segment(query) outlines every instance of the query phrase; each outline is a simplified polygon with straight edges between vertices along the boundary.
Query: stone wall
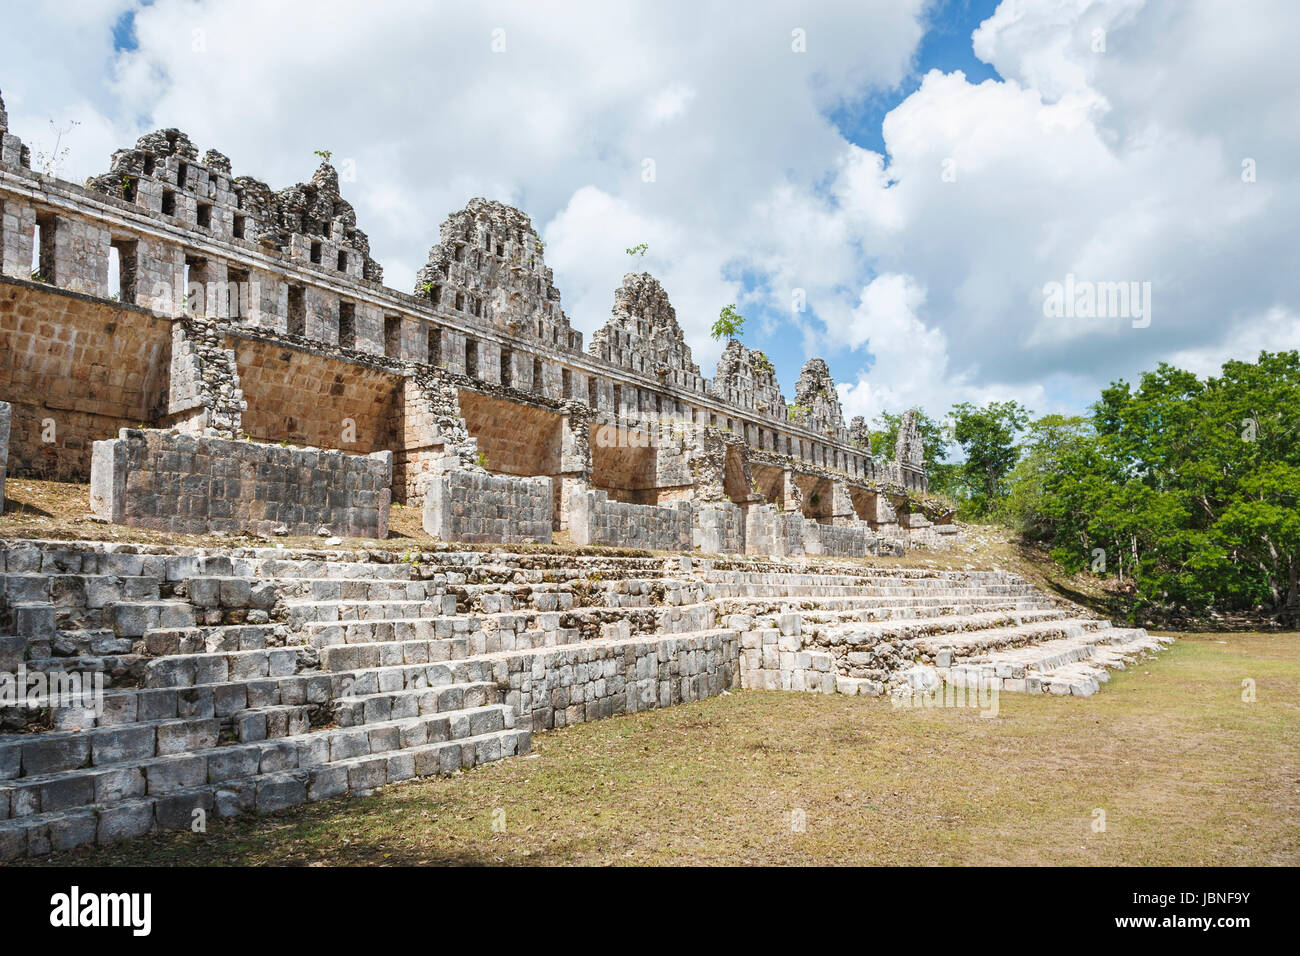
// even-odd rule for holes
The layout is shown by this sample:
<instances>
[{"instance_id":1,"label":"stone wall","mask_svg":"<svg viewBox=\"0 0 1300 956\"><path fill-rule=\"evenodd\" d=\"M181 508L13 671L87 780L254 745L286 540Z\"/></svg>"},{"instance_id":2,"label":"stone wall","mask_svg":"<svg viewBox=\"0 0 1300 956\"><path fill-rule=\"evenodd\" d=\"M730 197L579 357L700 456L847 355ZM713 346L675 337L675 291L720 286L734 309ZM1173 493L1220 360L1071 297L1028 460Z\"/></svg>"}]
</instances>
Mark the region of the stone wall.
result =
<instances>
[{"instance_id":1,"label":"stone wall","mask_svg":"<svg viewBox=\"0 0 1300 956\"><path fill-rule=\"evenodd\" d=\"M241 389L249 409L243 414L243 430L253 441L280 442L339 449L354 454L366 454L395 447L395 432L402 395L402 377L358 356L356 361L314 350L288 349L272 342L235 338L233 348Z\"/></svg>"},{"instance_id":2,"label":"stone wall","mask_svg":"<svg viewBox=\"0 0 1300 956\"><path fill-rule=\"evenodd\" d=\"M745 546L745 535L744 514L739 506L725 501L697 506L693 536L693 546L706 553L743 553Z\"/></svg>"},{"instance_id":3,"label":"stone wall","mask_svg":"<svg viewBox=\"0 0 1300 956\"><path fill-rule=\"evenodd\" d=\"M745 508L745 534L744 549L747 554L762 554L776 556L796 555L805 553L805 525L809 523L800 513L793 511L781 511L771 505L750 505Z\"/></svg>"},{"instance_id":4,"label":"stone wall","mask_svg":"<svg viewBox=\"0 0 1300 956\"><path fill-rule=\"evenodd\" d=\"M92 443L123 428L155 423L166 408L173 323L140 309L128 309L36 283L7 280L0 283L0 398L12 404L11 473L58 480L86 480L89 475Z\"/></svg>"},{"instance_id":5,"label":"stone wall","mask_svg":"<svg viewBox=\"0 0 1300 956\"><path fill-rule=\"evenodd\" d=\"M610 500L607 492L575 486L570 492L568 526L571 540L574 545L600 545L675 551L689 550L691 546L691 505L684 501L673 507L632 504Z\"/></svg>"},{"instance_id":6,"label":"stone wall","mask_svg":"<svg viewBox=\"0 0 1300 956\"><path fill-rule=\"evenodd\" d=\"M861 523L853 525L833 525L807 521L805 528L805 548L808 554L818 554L831 557L861 557L874 552L875 536L867 525Z\"/></svg>"},{"instance_id":7,"label":"stone wall","mask_svg":"<svg viewBox=\"0 0 1300 956\"><path fill-rule=\"evenodd\" d=\"M500 476L473 469L457 469L430 478L425 488L423 518L423 529L435 538L448 541L518 543L551 543L553 511L552 478Z\"/></svg>"},{"instance_id":8,"label":"stone wall","mask_svg":"<svg viewBox=\"0 0 1300 956\"><path fill-rule=\"evenodd\" d=\"M624 276L621 286L615 292L615 301L610 320L593 335L589 350L591 354L621 367L643 372L651 372L661 380L694 391L704 392L707 383L693 358L676 318L676 314L660 282L648 273L630 274Z\"/></svg>"},{"instance_id":9,"label":"stone wall","mask_svg":"<svg viewBox=\"0 0 1300 956\"><path fill-rule=\"evenodd\" d=\"M392 452L381 452L366 457L309 448L286 447L152 430L122 429L119 438L95 442L91 478L91 512L114 522L158 530L189 534L253 532L263 534L313 535L323 529L331 535L386 538L391 496Z\"/></svg>"},{"instance_id":10,"label":"stone wall","mask_svg":"<svg viewBox=\"0 0 1300 956\"><path fill-rule=\"evenodd\" d=\"M85 480L92 443L130 427L337 449L348 454L393 451L394 497L418 505L429 477L459 468L552 479L552 528L567 527L568 488L588 485L607 491L611 500L640 505L769 505L842 524L854 521L847 487L876 492L924 491L923 451L910 424L898 449L903 465L873 462L863 443L865 423L847 431L827 363L810 359L788 407L768 357L731 341L711 381L701 375L666 289L649 273L628 274L614 294L614 309L587 351L566 315L532 223L520 210L477 197L446 218L412 295L387 288L333 167L324 162L308 180L278 191L249 176L234 176L230 159L214 149L203 152L178 129L145 134L84 187L31 172L18 139L5 132L0 165L0 399L14 403L11 472ZM710 546L733 551L760 542L795 548L791 523L721 507L695 531ZM34 254L43 283L30 283ZM631 439L655 432L649 445Z\"/></svg>"},{"instance_id":11,"label":"stone wall","mask_svg":"<svg viewBox=\"0 0 1300 956\"><path fill-rule=\"evenodd\" d=\"M626 619L610 627L605 641L587 647L537 651L529 656L516 656L509 660L505 702L513 707L521 728L539 731L716 696L739 685L739 634L725 631L668 638L630 636Z\"/></svg>"}]
</instances>

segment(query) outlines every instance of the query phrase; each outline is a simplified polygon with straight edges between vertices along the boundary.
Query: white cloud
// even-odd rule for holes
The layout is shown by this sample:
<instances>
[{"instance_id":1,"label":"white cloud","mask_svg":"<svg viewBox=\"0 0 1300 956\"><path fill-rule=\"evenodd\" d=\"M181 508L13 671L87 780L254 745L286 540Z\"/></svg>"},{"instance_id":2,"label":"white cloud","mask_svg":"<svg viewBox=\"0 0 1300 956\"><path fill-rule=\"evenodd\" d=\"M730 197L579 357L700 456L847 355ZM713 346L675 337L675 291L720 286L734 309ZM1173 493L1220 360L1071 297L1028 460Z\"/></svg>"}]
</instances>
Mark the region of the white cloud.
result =
<instances>
[{"instance_id":1,"label":"white cloud","mask_svg":"<svg viewBox=\"0 0 1300 956\"><path fill-rule=\"evenodd\" d=\"M76 180L107 168L110 152L150 128L176 126L277 188L309 177L320 147L355 161L359 178L344 188L393 287L408 289L444 217L477 194L520 205L541 229L567 312L587 335L604 322L623 272L645 267L663 280L706 375L718 351L706 331L723 303L766 312L767 335L786 325L778 367L798 366L804 353L825 352L850 412L869 414L915 402L938 414L953 400L1014 397L1044 411L1088 401L1104 383L1180 357L1191 365L1299 345L1300 281L1291 261L1300 242L1300 89L1293 77L1300 7L1282 0L1242 7L1205 0L1008 0L972 35L973 50L1006 78L972 85L963 74L932 72L883 121L887 158L849 143L827 117L830 107L885 93L906 77L924 27L921 0L792 8L774 1L735 10L681 1L653 5L387 4L383 16L347 0L299 5L240 0L161 0L135 9L138 50L114 57L110 28L130 3L102 0L76 9L22 5L1 13L10 42L0 80L14 130L38 148L50 120L79 119L64 174ZM1042 286L1069 273L1092 281L1151 280L1156 314L1150 328L1083 328L1043 317ZM622 250L641 241L651 246L643 264ZM1244 158L1256 162L1258 182L1240 181ZM806 31L807 53L790 49L793 29ZM492 53L492 30L504 30L506 52ZM805 293L808 312L790 311L795 289ZM655 181L642 180L645 159L654 159Z\"/></svg>"},{"instance_id":2,"label":"white cloud","mask_svg":"<svg viewBox=\"0 0 1300 956\"><path fill-rule=\"evenodd\" d=\"M649 117L653 122L666 122L682 115L696 95L696 91L687 85L679 84L661 91L653 97L648 105Z\"/></svg>"}]
</instances>

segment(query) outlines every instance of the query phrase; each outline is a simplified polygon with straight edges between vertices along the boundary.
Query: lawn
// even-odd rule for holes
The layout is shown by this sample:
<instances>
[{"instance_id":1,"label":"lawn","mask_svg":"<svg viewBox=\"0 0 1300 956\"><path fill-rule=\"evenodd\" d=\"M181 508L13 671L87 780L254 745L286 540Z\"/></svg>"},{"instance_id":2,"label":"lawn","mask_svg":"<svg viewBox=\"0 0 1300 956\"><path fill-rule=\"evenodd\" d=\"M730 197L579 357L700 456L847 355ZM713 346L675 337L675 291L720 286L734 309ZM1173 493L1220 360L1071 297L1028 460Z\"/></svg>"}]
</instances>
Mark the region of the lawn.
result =
<instances>
[{"instance_id":1,"label":"lawn","mask_svg":"<svg viewBox=\"0 0 1300 956\"><path fill-rule=\"evenodd\" d=\"M885 700L757 691L535 735L533 754L455 775L394 786L369 797L332 800L275 815L210 822L207 834L168 833L113 847L46 858L69 864L259 865L408 864L1295 864L1300 862L1300 634L1186 635L1159 657L1119 673L1091 700L1003 694L995 719L960 709L896 710ZM1255 681L1256 702L1242 701L1242 681ZM1105 812L1105 831L1094 830L1097 809Z\"/></svg>"}]
</instances>

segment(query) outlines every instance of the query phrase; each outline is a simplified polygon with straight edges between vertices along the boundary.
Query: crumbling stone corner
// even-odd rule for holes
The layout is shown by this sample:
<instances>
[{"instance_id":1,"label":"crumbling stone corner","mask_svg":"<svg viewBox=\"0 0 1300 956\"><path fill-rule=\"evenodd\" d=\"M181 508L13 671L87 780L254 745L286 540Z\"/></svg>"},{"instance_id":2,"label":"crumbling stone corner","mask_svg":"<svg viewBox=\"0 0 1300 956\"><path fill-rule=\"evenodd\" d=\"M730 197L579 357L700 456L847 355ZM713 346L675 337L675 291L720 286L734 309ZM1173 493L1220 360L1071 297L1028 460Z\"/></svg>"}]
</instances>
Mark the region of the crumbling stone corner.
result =
<instances>
[{"instance_id":1,"label":"crumbling stone corner","mask_svg":"<svg viewBox=\"0 0 1300 956\"><path fill-rule=\"evenodd\" d=\"M10 404L6 402L0 402L0 513L4 511L5 497L5 483L7 467L9 438L11 421L12 409Z\"/></svg>"}]
</instances>

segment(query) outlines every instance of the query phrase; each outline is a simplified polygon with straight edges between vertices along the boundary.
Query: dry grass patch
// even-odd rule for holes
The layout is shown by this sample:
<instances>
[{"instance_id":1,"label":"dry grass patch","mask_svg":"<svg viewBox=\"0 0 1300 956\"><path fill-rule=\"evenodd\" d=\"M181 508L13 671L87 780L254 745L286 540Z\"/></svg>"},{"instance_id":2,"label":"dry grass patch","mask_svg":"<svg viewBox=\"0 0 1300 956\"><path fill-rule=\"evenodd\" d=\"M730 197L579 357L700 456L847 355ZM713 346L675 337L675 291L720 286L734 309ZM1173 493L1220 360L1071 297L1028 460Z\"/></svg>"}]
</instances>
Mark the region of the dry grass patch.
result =
<instances>
[{"instance_id":1,"label":"dry grass patch","mask_svg":"<svg viewBox=\"0 0 1300 956\"><path fill-rule=\"evenodd\" d=\"M533 755L455 775L388 788L370 797L329 801L275 815L212 823L206 835L165 834L113 848L64 855L50 862L89 864L890 864L1295 865L1300 852L1300 635L1187 635L1160 657L1118 674L1091 700L1003 694L997 719L984 719L972 710L902 710L882 700L770 692L741 692L703 702L535 735ZM1242 680L1256 681L1257 702L1242 702ZM1096 809L1106 811L1106 832L1091 830ZM792 812L805 814L806 832L792 832ZM506 829L494 833L494 813Z\"/></svg>"}]
</instances>

